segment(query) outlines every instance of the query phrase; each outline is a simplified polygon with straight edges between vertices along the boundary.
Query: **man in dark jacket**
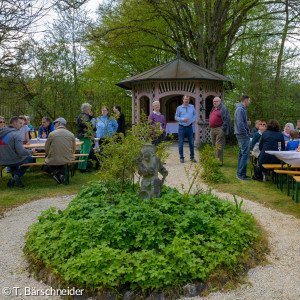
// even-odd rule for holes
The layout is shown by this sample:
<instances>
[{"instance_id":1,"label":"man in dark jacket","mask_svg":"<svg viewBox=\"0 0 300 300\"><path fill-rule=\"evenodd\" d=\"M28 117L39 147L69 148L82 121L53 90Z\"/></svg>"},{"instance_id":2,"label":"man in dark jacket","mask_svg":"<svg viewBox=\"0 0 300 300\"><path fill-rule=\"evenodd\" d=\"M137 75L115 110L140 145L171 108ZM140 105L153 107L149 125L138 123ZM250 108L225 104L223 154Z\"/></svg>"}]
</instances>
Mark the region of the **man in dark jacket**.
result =
<instances>
[{"instance_id":1,"label":"man in dark jacket","mask_svg":"<svg viewBox=\"0 0 300 300\"><path fill-rule=\"evenodd\" d=\"M114 113L116 114L117 118L118 127L116 133L122 133L124 137L125 135L125 117L123 113L121 111L121 107L119 105L115 105L113 108Z\"/></svg>"},{"instance_id":2,"label":"man in dark jacket","mask_svg":"<svg viewBox=\"0 0 300 300\"><path fill-rule=\"evenodd\" d=\"M82 112L77 118L77 127L78 125L77 137L82 142L80 154L89 154L91 149L91 138L92 138L88 132L89 128L94 130L92 122L93 114L91 110L91 105L88 103L83 103L81 107ZM84 157L80 157L80 160L84 160L84 162L80 162L78 165L78 169L79 169L81 173L90 172L92 172L91 171L87 169L87 165L88 157L86 156L82 156Z\"/></svg>"},{"instance_id":3,"label":"man in dark jacket","mask_svg":"<svg viewBox=\"0 0 300 300\"><path fill-rule=\"evenodd\" d=\"M225 106L225 105L221 103L221 99L219 97L215 97L213 100L213 107L210 113L209 119L210 133L211 141L213 146L218 146L217 157L218 158L223 166L223 151L225 144L225 135L228 135L230 132L230 115L229 111Z\"/></svg>"},{"instance_id":4,"label":"man in dark jacket","mask_svg":"<svg viewBox=\"0 0 300 300\"><path fill-rule=\"evenodd\" d=\"M50 120L51 119L47 117L43 117L45 118L42 118L42 124L39 128L38 133L38 137L40 138L47 139L50 133L51 132L55 130L54 125Z\"/></svg>"},{"instance_id":5,"label":"man in dark jacket","mask_svg":"<svg viewBox=\"0 0 300 300\"><path fill-rule=\"evenodd\" d=\"M21 166L20 165L33 162L32 154L35 153L35 149L30 150L26 150L23 145L22 139L19 130L24 124L24 121L15 116L11 118L9 126L4 128L0 130L0 165L8 166L11 170L11 177L8 183L8 187L12 187L15 185L18 187L24 187L21 178L29 167Z\"/></svg>"},{"instance_id":6,"label":"man in dark jacket","mask_svg":"<svg viewBox=\"0 0 300 300\"><path fill-rule=\"evenodd\" d=\"M234 133L238 141L239 147L238 168L236 176L239 180L243 180L248 181L246 174L247 172L247 164L250 158L250 132L247 120L247 112L246 107L250 106L250 96L246 95L241 95L241 102L236 104L236 107L234 117Z\"/></svg>"}]
</instances>

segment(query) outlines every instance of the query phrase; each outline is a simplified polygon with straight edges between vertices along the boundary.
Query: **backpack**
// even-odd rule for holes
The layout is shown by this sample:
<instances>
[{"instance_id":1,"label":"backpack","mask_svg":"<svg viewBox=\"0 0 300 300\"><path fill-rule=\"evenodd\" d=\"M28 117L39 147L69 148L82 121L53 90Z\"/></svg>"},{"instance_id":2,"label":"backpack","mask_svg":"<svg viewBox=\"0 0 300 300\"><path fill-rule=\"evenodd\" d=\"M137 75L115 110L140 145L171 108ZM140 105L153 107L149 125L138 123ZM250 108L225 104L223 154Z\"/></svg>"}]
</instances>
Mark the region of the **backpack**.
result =
<instances>
[{"instance_id":1,"label":"backpack","mask_svg":"<svg viewBox=\"0 0 300 300\"><path fill-rule=\"evenodd\" d=\"M262 181L263 179L263 175L259 167L258 166L254 166L253 170L253 174L252 179L255 180Z\"/></svg>"}]
</instances>

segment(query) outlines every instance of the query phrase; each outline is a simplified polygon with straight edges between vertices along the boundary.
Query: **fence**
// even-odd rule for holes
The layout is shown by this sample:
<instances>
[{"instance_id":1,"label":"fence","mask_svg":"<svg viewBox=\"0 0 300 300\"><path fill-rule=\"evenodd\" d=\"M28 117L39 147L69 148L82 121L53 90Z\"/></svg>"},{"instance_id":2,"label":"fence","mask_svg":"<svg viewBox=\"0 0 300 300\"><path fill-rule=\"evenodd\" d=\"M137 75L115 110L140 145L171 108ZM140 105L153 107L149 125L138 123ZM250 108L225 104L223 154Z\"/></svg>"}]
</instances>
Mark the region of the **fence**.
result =
<instances>
[{"instance_id":1,"label":"fence","mask_svg":"<svg viewBox=\"0 0 300 300\"><path fill-rule=\"evenodd\" d=\"M0 96L0 116L4 116L7 123L11 117L17 115L30 115L32 125L37 129L41 124L41 118L44 116L52 117L53 120L59 117L64 117L68 123L67 127L75 133L77 128L77 117L81 112L81 104L87 102L92 105L95 118L101 114L101 110L103 106L108 106L111 112L114 105L120 105L123 113L124 113L127 126L129 127L131 123L132 111L132 102L130 94L122 91L120 92L106 90L97 92L88 91L81 94L77 94L75 98L73 94L64 94L61 101L41 101L43 107L33 100L29 103L12 98L8 98L6 94L2 93Z\"/></svg>"}]
</instances>

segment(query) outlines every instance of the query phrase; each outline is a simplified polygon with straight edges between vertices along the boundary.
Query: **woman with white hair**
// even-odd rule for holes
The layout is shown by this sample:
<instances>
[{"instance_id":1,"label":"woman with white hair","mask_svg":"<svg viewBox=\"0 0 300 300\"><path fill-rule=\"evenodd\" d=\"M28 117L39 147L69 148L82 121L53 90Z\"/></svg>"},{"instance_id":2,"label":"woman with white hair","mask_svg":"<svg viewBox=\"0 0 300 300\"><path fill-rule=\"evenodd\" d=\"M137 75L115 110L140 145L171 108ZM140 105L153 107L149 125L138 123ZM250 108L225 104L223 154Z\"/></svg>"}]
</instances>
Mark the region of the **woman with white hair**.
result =
<instances>
[{"instance_id":1,"label":"woman with white hair","mask_svg":"<svg viewBox=\"0 0 300 300\"><path fill-rule=\"evenodd\" d=\"M286 123L284 129L284 131L282 133L284 137L285 142L287 142L291 140L290 133L290 131L294 129L294 125L291 123Z\"/></svg>"},{"instance_id":2,"label":"woman with white hair","mask_svg":"<svg viewBox=\"0 0 300 300\"><path fill-rule=\"evenodd\" d=\"M31 123L30 125L30 118L29 116L25 116L26 120L26 126L27 124L29 131L28 129L29 139L31 139L35 137L35 129Z\"/></svg>"},{"instance_id":3,"label":"woman with white hair","mask_svg":"<svg viewBox=\"0 0 300 300\"><path fill-rule=\"evenodd\" d=\"M91 105L88 103L83 103L81 107L81 113L77 118L77 124L78 128L77 137L82 142L80 154L89 154L91 149L91 135L88 131L89 128L93 128L92 122L91 121L93 117L93 113L91 111ZM84 162L80 162L78 165L78 169L79 169L81 173L90 172L92 172L86 168L87 166L88 156L84 156L79 158L80 160L84 160Z\"/></svg>"},{"instance_id":4,"label":"woman with white hair","mask_svg":"<svg viewBox=\"0 0 300 300\"><path fill-rule=\"evenodd\" d=\"M155 101L152 103L153 111L148 117L149 123L152 127L153 128L154 138L152 143L156 146L157 146L164 140L166 127L166 123L165 118L160 112L160 103L159 101ZM158 133L154 131L158 129L158 125L161 132L162 133Z\"/></svg>"}]
</instances>

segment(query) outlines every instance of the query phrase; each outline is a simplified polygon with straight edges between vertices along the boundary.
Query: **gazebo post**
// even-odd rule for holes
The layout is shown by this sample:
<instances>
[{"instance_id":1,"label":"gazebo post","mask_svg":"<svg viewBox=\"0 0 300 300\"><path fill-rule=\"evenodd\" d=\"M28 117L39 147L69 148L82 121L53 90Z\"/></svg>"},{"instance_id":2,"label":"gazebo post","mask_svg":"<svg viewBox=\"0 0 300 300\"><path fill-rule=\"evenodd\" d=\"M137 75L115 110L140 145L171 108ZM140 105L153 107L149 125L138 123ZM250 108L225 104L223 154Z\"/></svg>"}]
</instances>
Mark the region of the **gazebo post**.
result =
<instances>
[{"instance_id":1,"label":"gazebo post","mask_svg":"<svg viewBox=\"0 0 300 300\"><path fill-rule=\"evenodd\" d=\"M135 111L136 107L135 98L135 91L136 90L132 89L132 124L135 124Z\"/></svg>"},{"instance_id":2,"label":"gazebo post","mask_svg":"<svg viewBox=\"0 0 300 300\"><path fill-rule=\"evenodd\" d=\"M159 97L159 82L155 82L155 101L159 101L160 100Z\"/></svg>"},{"instance_id":3,"label":"gazebo post","mask_svg":"<svg viewBox=\"0 0 300 300\"><path fill-rule=\"evenodd\" d=\"M195 131L195 145L198 146L199 146L200 142L200 127L198 123L200 119L200 91L199 82L198 80L195 84L195 96L196 94L195 101L196 118Z\"/></svg>"}]
</instances>

